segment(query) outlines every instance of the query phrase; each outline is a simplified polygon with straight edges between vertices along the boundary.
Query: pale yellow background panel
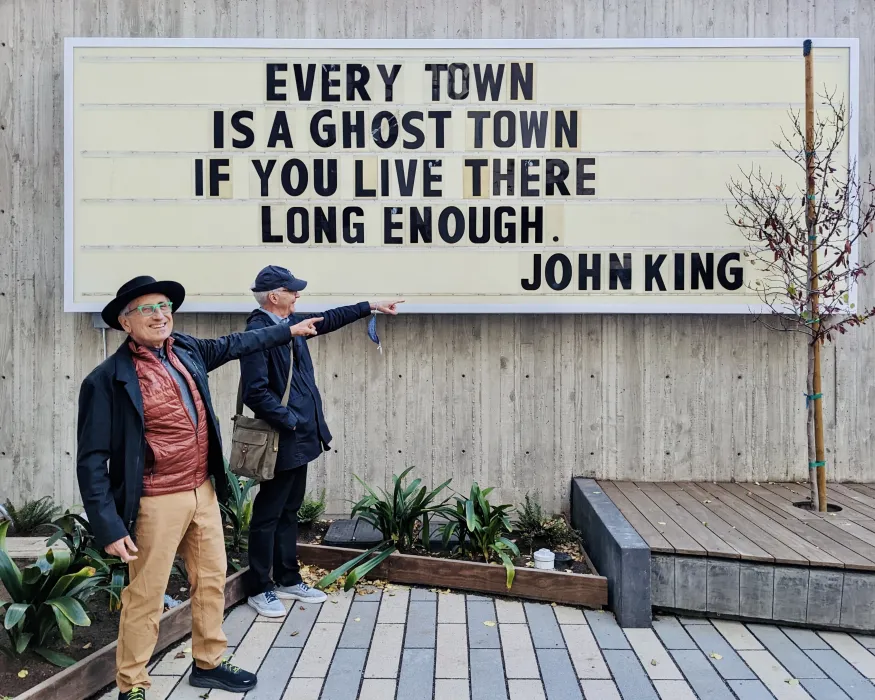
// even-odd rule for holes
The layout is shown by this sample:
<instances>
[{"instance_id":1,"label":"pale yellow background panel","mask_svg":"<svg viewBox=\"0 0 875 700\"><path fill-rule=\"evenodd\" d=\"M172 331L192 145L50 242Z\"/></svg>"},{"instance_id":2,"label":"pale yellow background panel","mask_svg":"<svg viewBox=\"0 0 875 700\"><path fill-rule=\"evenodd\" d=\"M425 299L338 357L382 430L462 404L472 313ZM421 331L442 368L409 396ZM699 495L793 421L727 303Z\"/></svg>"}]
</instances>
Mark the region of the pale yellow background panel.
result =
<instances>
[{"instance_id":1,"label":"pale yellow background panel","mask_svg":"<svg viewBox=\"0 0 875 700\"><path fill-rule=\"evenodd\" d=\"M766 151L775 149L774 141L781 139L781 126L786 128L790 108L740 108L691 106L680 108L577 108L573 106L566 109L579 111L580 152L651 150L683 150L687 151L740 150ZM213 108L123 107L78 107L76 135L78 149L85 152L184 152L213 154ZM294 105L248 109L254 113L255 144L247 149L232 148L231 139L241 137L229 130L231 115L241 107L228 104L217 108L226 111L226 150L277 156L290 152L315 152L323 155L337 149L317 146L310 137L310 120L317 110ZM445 151L473 150L473 120L466 116L468 107L452 106L453 117L447 125ZM277 111L286 111L293 147L289 150L281 142L269 149L267 144ZM368 137L365 149L379 154L402 155L414 152L400 145L414 139L401 128L397 145L389 149L380 148ZM552 112L548 118L547 147L526 149L535 152L554 152L551 148L554 126ZM491 120L484 123L485 150L493 150ZM425 119L416 123L433 140L434 122ZM324 123L341 124L341 107L332 107L335 115ZM416 105L390 110L399 115L419 109ZM547 109L545 105L532 104L531 110ZM369 110L368 125L378 110ZM435 150L430 148L415 149L417 153Z\"/></svg>"},{"instance_id":2,"label":"pale yellow background panel","mask_svg":"<svg viewBox=\"0 0 875 700\"><path fill-rule=\"evenodd\" d=\"M791 182L799 173L773 146L789 123L787 109L801 107L802 64L796 48L417 49L108 47L75 49L73 123L73 302L100 302L123 281L155 262L177 266L193 301L240 303L257 267L280 257L309 268L332 295L396 293L421 301L513 303L541 299L545 305L580 300L588 294L571 288L519 295L520 277L537 254L634 248L637 274L642 276L645 251L744 249L743 237L726 220L727 182L741 170L758 169ZM484 147L475 150L469 108L512 115L518 141L507 149L493 142L492 116L484 122ZM850 78L848 49L824 49L818 52L817 83L847 94ZM427 62L471 65L467 99L449 99L447 72L439 74L440 98L434 102ZM210 195L208 157L230 159L219 197L195 198L195 158L204 158L204 192ZM547 142L523 148L521 109L547 113ZM480 101L473 64L504 70L498 101ZM744 293L716 291L653 293L682 302L746 303ZM448 206L460 207L467 233L452 246L439 236L439 216ZM384 109L401 122L397 143L387 149L375 145L374 116ZM533 100L511 100L512 63L533 63ZM555 146L556 110L579 114L579 145ZM559 158L569 165L568 195L546 195L547 158ZM337 159L337 192L323 197L315 190L315 159ZM232 112L251 109L255 140L247 149L233 148ZM365 88L372 101L347 100L347 65L365 64L371 76ZM432 243L411 243L411 208L432 206ZM284 102L266 103L266 64L286 62ZM521 244L522 207L544 211L544 239ZM343 147L343 109L362 112L364 143ZM336 206L338 243L315 242L316 215ZM423 147L405 150L404 114L422 110ZM289 195L281 180L291 158L300 159L307 171L307 185ZM504 220L491 219L490 253L471 241L473 205L479 235L500 206L514 207ZM318 131L334 126L337 143L317 146L311 134L312 117L323 108L332 110ZM473 179L463 164L466 158L487 158L483 196L473 200ZM596 195L577 195L577 157L595 157L595 180L582 183ZM285 110L293 145L267 143L277 110ZM299 103L295 64L314 65L311 100ZM343 243L344 206L363 210L346 221L364 232L362 244ZM424 198L425 164L439 162L439 196ZM397 207L393 217L404 245L385 245L385 207ZM416 162L412 197L402 197L394 159L403 163L402 175ZM400 64L391 104L376 66ZM512 191L504 185L495 194L496 157L503 171L512 159L516 171ZM264 197L253 161L276 160ZM438 150L436 122L427 113L448 109L444 146ZM213 110L224 111L223 148L214 148ZM324 78L338 79L339 102L322 102ZM528 183L538 196L522 198L522 161L536 177ZM280 240L262 241L262 205L270 206L270 234ZM355 159L363 160L361 186L374 192L356 197ZM516 227L517 241L500 247L493 238ZM327 62L341 66L334 74L322 70ZM621 302L624 296L615 292L603 298ZM243 261L251 261L253 270L242 272ZM388 159L388 183L381 160ZM671 260L662 271L672 277Z\"/></svg>"},{"instance_id":3,"label":"pale yellow background panel","mask_svg":"<svg viewBox=\"0 0 875 700\"><path fill-rule=\"evenodd\" d=\"M295 248L285 237L286 212L289 206L309 206L298 202L271 205L272 233L284 236L283 244L262 244L260 204L226 201L221 207L202 202L116 203L94 202L82 203L77 211L76 228L86 233L88 246L127 245L240 247L265 245ZM558 205L545 204L544 245L604 247L640 246L651 248L701 246L705 240L709 245L742 246L746 243L739 231L728 223L725 203L653 203L631 207L624 203L570 203ZM335 207L339 230L344 207L361 205L364 215L353 220L363 222L366 232L364 245L383 245L383 204L367 204L351 201L333 200L308 207ZM437 233L437 218L442 207L456 205L466 212L470 206L491 207L494 217L495 203L482 202L444 201L437 203L398 203L399 219L404 225L400 232L409 241L410 210L415 205L423 216L425 207L431 206L433 219L433 245L446 246ZM516 207L533 206L531 202L508 200L497 204ZM467 237L454 246L472 245ZM559 243L550 240L555 234L560 237Z\"/></svg>"},{"instance_id":4,"label":"pale yellow background panel","mask_svg":"<svg viewBox=\"0 0 875 700\"><path fill-rule=\"evenodd\" d=\"M396 49L389 60L428 55L428 60L405 60L402 73L420 74L422 90L419 101L411 93L404 96L405 102L431 102L430 75L424 69L425 63L474 62L500 64L513 60L535 62L535 101L558 104L587 102L652 103L747 102L798 102L803 68L796 49L682 49L672 48L643 50L597 49L554 52L522 48L503 51L473 50ZM328 52L308 49L142 49L142 56L151 60L133 61L134 50L124 48L78 49L76 88L78 102L127 103L160 103L168 101L190 104L222 102L230 91L239 103L264 103L266 61L332 63L349 62L354 54L371 61L377 52L358 50ZM818 54L818 85L847 85L847 49L823 49ZM321 70L315 71L313 99L321 96ZM286 75L288 89L295 79L291 70ZM343 79L340 89L332 89L345 98ZM383 83L378 76L372 76L375 85ZM444 93L446 74L441 78ZM343 77L342 71L332 77Z\"/></svg>"},{"instance_id":5,"label":"pale yellow background panel","mask_svg":"<svg viewBox=\"0 0 875 700\"><path fill-rule=\"evenodd\" d=\"M799 167L782 155L688 154L684 155L641 153L598 155L595 166L586 166L586 172L595 172L595 180L583 183L587 187L595 187L596 195L576 195L576 159L586 154L564 156L570 166L570 173L566 182L571 196L565 197L555 190L553 197L547 197L543 174L529 185L546 200L621 199L632 200L726 198L729 179L751 170L771 173L775 181L794 182ZM195 157L151 155L78 158L77 165L76 197L80 199L108 198L193 199ZM380 159L376 154L338 154L338 195L345 199L375 200L382 196ZM431 186L442 194L441 199L462 195L464 191L464 157L435 157L421 159L416 170L424 172L427 162L433 162L432 172L442 177ZM251 196L253 167L249 158L229 153L215 156L232 162L221 171L233 175L234 199L247 199ZM518 153L499 155L494 153L489 156L491 169L495 158L501 158L501 172L508 174L507 159L514 158L515 196L521 192L521 160L533 158ZM281 180L284 164L292 157L302 161L308 173L312 173L312 157L287 155L280 158L268 180ZM288 196L281 186L278 192L280 199L322 199L313 190L313 178L308 175L307 187L298 197ZM356 196L355 179L356 160L362 160L362 195ZM416 198L424 197L424 179L418 171L413 192ZM290 192L298 191L300 165L291 169ZM508 198L506 185L502 184L497 197L493 196L494 188L490 187L486 199ZM540 157L540 163L529 170L533 174L542 173L544 162ZM204 188L209 193L209 172L205 161ZM390 168L390 181L398 178L394 166Z\"/></svg>"},{"instance_id":6,"label":"pale yellow background panel","mask_svg":"<svg viewBox=\"0 0 875 700\"><path fill-rule=\"evenodd\" d=\"M311 308L355 301L372 296L402 296L418 304L458 303L463 300L455 290L464 284L465 289L478 296L481 303L520 303L549 305L558 302L581 302L592 295L609 302L656 303L658 299L698 303L758 304L758 299L743 287L735 292L673 292L673 259L670 253L661 269L667 292L643 292L643 252L633 252L633 289L595 292L578 291L577 253L567 252L574 264L570 287L561 292L552 290L543 282L539 291L522 292L520 280L532 274L534 251L484 251L462 255L447 249L407 250L394 257L392 267L374 278L375 251L352 252L333 250L328 265L324 251L300 249L293 251L241 251L222 257L210 256L208 265L203 262L206 252L179 251L170 256L164 251L138 250L136 254L139 270L161 269L163 275L181 282L186 286L188 298L199 302L247 302L252 298L249 289L256 274L264 265L277 264L318 272L318 283L308 287L307 304ZM119 252L94 250L82 256L80 263L86 281L82 292L88 296L103 295L121 285L130 275L118 265ZM607 287L607 277L603 274L603 287ZM744 266L743 260L730 266ZM542 265L548 256L542 254Z\"/></svg>"}]
</instances>

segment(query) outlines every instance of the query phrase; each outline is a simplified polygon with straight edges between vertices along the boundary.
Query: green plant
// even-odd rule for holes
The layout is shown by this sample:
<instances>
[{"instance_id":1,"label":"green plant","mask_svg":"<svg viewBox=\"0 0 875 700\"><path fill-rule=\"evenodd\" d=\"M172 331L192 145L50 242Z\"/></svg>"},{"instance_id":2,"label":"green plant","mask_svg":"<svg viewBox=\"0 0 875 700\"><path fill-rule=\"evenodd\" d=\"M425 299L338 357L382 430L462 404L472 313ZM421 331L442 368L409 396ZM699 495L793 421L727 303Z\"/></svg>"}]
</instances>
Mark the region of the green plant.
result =
<instances>
[{"instance_id":1,"label":"green plant","mask_svg":"<svg viewBox=\"0 0 875 700\"><path fill-rule=\"evenodd\" d=\"M225 537L226 550L238 553L249 548L247 540L252 515L253 501L251 494L251 488L256 484L255 480L238 477L230 469L226 460L225 467L229 487L227 500L220 503L220 508L225 517L226 523L226 529L230 531Z\"/></svg>"},{"instance_id":2,"label":"green plant","mask_svg":"<svg viewBox=\"0 0 875 700\"><path fill-rule=\"evenodd\" d=\"M128 571L127 564L120 559L99 551L89 520L68 510L50 525L57 531L47 540L46 545L50 547L57 542L63 542L71 554L71 568L78 569L84 566L93 567L100 582L99 588L108 592L110 597L109 604L110 611L121 610L121 594L126 584Z\"/></svg>"},{"instance_id":3,"label":"green plant","mask_svg":"<svg viewBox=\"0 0 875 700\"><path fill-rule=\"evenodd\" d=\"M351 518L359 517L369 523L384 536L383 542L351 560L322 578L317 584L317 588L324 588L331 585L349 571L344 582L344 590L350 590L360 579L390 556L395 551L407 551L413 545L417 523L421 524L422 541L427 544L429 537L429 518L436 514L446 514L448 498L436 503L437 496L452 480L447 481L431 491L421 484L421 479L416 479L405 488L403 481L414 467L409 467L400 476L393 475L393 490L391 495L382 488L380 496L357 476L355 477L365 488L367 494L352 507Z\"/></svg>"},{"instance_id":4,"label":"green plant","mask_svg":"<svg viewBox=\"0 0 875 700\"><path fill-rule=\"evenodd\" d=\"M515 568L509 554L520 555L517 545L507 538L511 530L509 514L513 509L513 505L507 504L493 506L486 497L494 490L493 486L482 490L476 482L472 486L468 498L457 494L455 506L446 512L450 521L441 526L444 548L448 546L451 537L456 534L459 540L458 549L479 555L487 564L493 555L497 556L505 567L507 588L511 588L515 573Z\"/></svg>"},{"instance_id":5,"label":"green plant","mask_svg":"<svg viewBox=\"0 0 875 700\"><path fill-rule=\"evenodd\" d=\"M36 500L27 500L20 508L16 508L8 499L4 507L11 522L16 535L23 536L33 534L37 528L49 524L60 512L60 508L56 506L50 495Z\"/></svg>"},{"instance_id":6,"label":"green plant","mask_svg":"<svg viewBox=\"0 0 875 700\"><path fill-rule=\"evenodd\" d=\"M322 489L321 493L318 499L314 499L308 496L304 500L298 511L297 519L299 524L307 526L311 525L318 520L325 513L325 489Z\"/></svg>"},{"instance_id":7,"label":"green plant","mask_svg":"<svg viewBox=\"0 0 875 700\"><path fill-rule=\"evenodd\" d=\"M531 549L536 540L542 541L551 549L561 546L575 544L579 541L580 533L573 529L562 516L547 517L538 502L527 493L525 496L524 503L519 511L519 518L514 524L514 531L520 542Z\"/></svg>"},{"instance_id":8,"label":"green plant","mask_svg":"<svg viewBox=\"0 0 875 700\"><path fill-rule=\"evenodd\" d=\"M68 645L73 639L73 626L90 626L90 620L83 605L99 586L100 579L93 567L85 566L76 571L72 567L72 556L71 552L49 550L34 563L21 571L12 560L6 549L6 535L9 523L0 523L0 577L12 601L0 601L0 609L3 613L3 624L11 643L10 647L0 645L0 652L13 658L22 655L30 647L47 661L58 666L70 666L75 660L47 647L59 636Z\"/></svg>"}]
</instances>

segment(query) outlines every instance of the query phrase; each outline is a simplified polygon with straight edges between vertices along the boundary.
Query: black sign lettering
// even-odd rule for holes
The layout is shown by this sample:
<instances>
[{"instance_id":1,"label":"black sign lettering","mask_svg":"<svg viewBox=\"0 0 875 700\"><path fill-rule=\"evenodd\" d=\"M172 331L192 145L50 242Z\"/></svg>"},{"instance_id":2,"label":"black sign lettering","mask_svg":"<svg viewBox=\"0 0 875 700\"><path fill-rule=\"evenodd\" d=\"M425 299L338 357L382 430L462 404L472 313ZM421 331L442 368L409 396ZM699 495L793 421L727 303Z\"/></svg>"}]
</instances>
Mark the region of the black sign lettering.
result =
<instances>
[{"instance_id":1,"label":"black sign lettering","mask_svg":"<svg viewBox=\"0 0 875 700\"><path fill-rule=\"evenodd\" d=\"M399 221L394 221L394 216L399 212L397 207L384 207L384 244L400 245L404 243L403 237L394 235L392 231L403 228L403 223Z\"/></svg>"},{"instance_id":2,"label":"black sign lettering","mask_svg":"<svg viewBox=\"0 0 875 700\"><path fill-rule=\"evenodd\" d=\"M442 164L442 160L425 160L424 165L423 192L423 197L441 197L443 192L439 189L432 188L433 184L442 182L442 174L439 172L434 172L436 168L440 168Z\"/></svg>"},{"instance_id":3,"label":"black sign lettering","mask_svg":"<svg viewBox=\"0 0 875 700\"><path fill-rule=\"evenodd\" d=\"M263 205L261 208L261 220L262 242L267 243L280 243L283 241L283 237L279 235L273 235L271 231L272 227L271 218L271 207L267 205Z\"/></svg>"},{"instance_id":4,"label":"black sign lettering","mask_svg":"<svg viewBox=\"0 0 875 700\"><path fill-rule=\"evenodd\" d=\"M411 243L420 243L420 238L423 243L432 244L432 208L428 206L422 208L422 215L419 207L412 207L410 218L410 233Z\"/></svg>"},{"instance_id":5,"label":"black sign lettering","mask_svg":"<svg viewBox=\"0 0 875 700\"><path fill-rule=\"evenodd\" d=\"M329 243L337 243L337 224L336 207L332 206L326 208L320 207L314 207L314 239L315 243L322 243L326 241Z\"/></svg>"},{"instance_id":6,"label":"black sign lettering","mask_svg":"<svg viewBox=\"0 0 875 700\"><path fill-rule=\"evenodd\" d=\"M306 76L303 73L301 64L294 64L293 69L298 97L298 101L302 102L306 102L311 100L315 80L316 64L307 64L306 69L307 69Z\"/></svg>"},{"instance_id":7,"label":"black sign lettering","mask_svg":"<svg viewBox=\"0 0 875 700\"><path fill-rule=\"evenodd\" d=\"M617 254L611 253L609 260L609 288L616 291L618 282L626 290L631 289L632 279L632 262L630 253L624 253L622 262Z\"/></svg>"},{"instance_id":8,"label":"black sign lettering","mask_svg":"<svg viewBox=\"0 0 875 700\"><path fill-rule=\"evenodd\" d=\"M279 89L286 87L286 79L278 77L277 73L285 73L289 66L285 63L268 63L266 67L266 101L284 101L288 98L285 92L279 92Z\"/></svg>"},{"instance_id":9,"label":"black sign lettering","mask_svg":"<svg viewBox=\"0 0 875 700\"><path fill-rule=\"evenodd\" d=\"M486 64L481 73L481 68L480 64L474 64L475 83L479 100L482 102L487 100L487 91L490 100L496 102L499 100L505 69L505 64L501 63L496 68L491 64Z\"/></svg>"},{"instance_id":10,"label":"black sign lettering","mask_svg":"<svg viewBox=\"0 0 875 700\"><path fill-rule=\"evenodd\" d=\"M443 71L447 71L448 67L447 64L425 64L424 68L426 72L431 72L432 94L432 101L440 101L440 73Z\"/></svg>"},{"instance_id":11,"label":"black sign lettering","mask_svg":"<svg viewBox=\"0 0 875 700\"><path fill-rule=\"evenodd\" d=\"M220 196L220 183L224 181L230 181L230 174L221 169L230 167L230 160L226 158L221 159L209 159L209 190L211 198Z\"/></svg>"},{"instance_id":12,"label":"black sign lettering","mask_svg":"<svg viewBox=\"0 0 875 700\"><path fill-rule=\"evenodd\" d=\"M724 254L721 258L717 266L717 274L718 280L722 287L727 290L732 291L738 290L744 283L743 266L728 268L729 262L740 262L740 255L736 252Z\"/></svg>"},{"instance_id":13,"label":"black sign lettering","mask_svg":"<svg viewBox=\"0 0 875 700\"><path fill-rule=\"evenodd\" d=\"M281 171L281 181L283 189L289 196L296 197L304 193L307 187L309 178L307 168L305 163L299 159L295 158L287 160ZM295 177L296 183L292 184L292 171L295 170Z\"/></svg>"},{"instance_id":14,"label":"black sign lettering","mask_svg":"<svg viewBox=\"0 0 875 700\"><path fill-rule=\"evenodd\" d=\"M332 74L340 71L340 66L337 64L322 64L322 83L321 96L323 102L339 102L341 98L339 93L334 93L330 90L340 86L340 79L332 77Z\"/></svg>"},{"instance_id":15,"label":"black sign lettering","mask_svg":"<svg viewBox=\"0 0 875 700\"><path fill-rule=\"evenodd\" d=\"M314 189L319 196L332 196L337 192L338 184L338 163L337 159L314 159L313 163L314 179Z\"/></svg>"},{"instance_id":16,"label":"black sign lettering","mask_svg":"<svg viewBox=\"0 0 875 700\"><path fill-rule=\"evenodd\" d=\"M541 285L541 254L534 254L533 259L533 271L531 281L524 278L521 279L521 285L524 290L530 291L534 291L539 289Z\"/></svg>"},{"instance_id":17,"label":"black sign lettering","mask_svg":"<svg viewBox=\"0 0 875 700\"><path fill-rule=\"evenodd\" d=\"M402 118L402 126L406 134L412 137L412 140L403 140L403 148L413 150L421 148L425 143L425 134L421 127L413 123L415 121L421 122L425 119L422 111L411 111L404 114Z\"/></svg>"},{"instance_id":18,"label":"black sign lettering","mask_svg":"<svg viewBox=\"0 0 875 700\"><path fill-rule=\"evenodd\" d=\"M660 267L667 257L664 253L657 256L650 254L645 254L645 291L653 291L654 280L661 291L666 291L666 287L662 278Z\"/></svg>"},{"instance_id":19,"label":"black sign lettering","mask_svg":"<svg viewBox=\"0 0 875 700\"><path fill-rule=\"evenodd\" d=\"M469 110L467 113L467 118L474 119L474 149L481 149L484 147L483 138L484 130L483 123L485 119L489 118L490 114L489 110Z\"/></svg>"},{"instance_id":20,"label":"black sign lettering","mask_svg":"<svg viewBox=\"0 0 875 700\"><path fill-rule=\"evenodd\" d=\"M481 170L488 166L488 160L484 158L482 159L465 159L464 164L465 167L470 167L472 171L472 196L477 197L483 196L482 189L482 179Z\"/></svg>"},{"instance_id":21,"label":"black sign lettering","mask_svg":"<svg viewBox=\"0 0 875 700\"><path fill-rule=\"evenodd\" d=\"M293 142L286 112L284 111L277 111L275 115L267 143L267 148L275 148L277 144L281 142L284 148L293 148Z\"/></svg>"},{"instance_id":22,"label":"black sign lettering","mask_svg":"<svg viewBox=\"0 0 875 700\"><path fill-rule=\"evenodd\" d=\"M572 277L572 265L570 259L564 254L558 253L550 256L545 265L545 280L550 288L557 291L561 291L568 287ZM556 273L557 267L561 269L561 276L557 279Z\"/></svg>"},{"instance_id":23,"label":"black sign lettering","mask_svg":"<svg viewBox=\"0 0 875 700\"><path fill-rule=\"evenodd\" d=\"M240 139L232 139L232 145L236 148L243 149L250 148L253 144L255 140L255 135L253 129L248 125L243 123L243 119L253 120L254 116L253 112L248 110L243 110L233 113L231 120L231 125L234 130L244 138Z\"/></svg>"},{"instance_id":24,"label":"black sign lettering","mask_svg":"<svg viewBox=\"0 0 875 700\"><path fill-rule=\"evenodd\" d=\"M356 135L356 148L364 148L365 144L365 114L364 110L357 110L353 112L349 111L343 111L342 116L342 142L345 149L352 148L352 136Z\"/></svg>"},{"instance_id":25,"label":"black sign lettering","mask_svg":"<svg viewBox=\"0 0 875 700\"><path fill-rule=\"evenodd\" d=\"M391 71L386 71L386 66L382 64L378 64L377 68L384 83L385 89L385 101L390 102L394 100L393 91L394 83L401 69L401 64L393 64Z\"/></svg>"},{"instance_id":26,"label":"black sign lettering","mask_svg":"<svg viewBox=\"0 0 875 700\"><path fill-rule=\"evenodd\" d=\"M469 94L469 68L467 64L461 63L451 63L448 68L448 76L447 93L450 99L459 100L463 100L467 98Z\"/></svg>"},{"instance_id":27,"label":"black sign lettering","mask_svg":"<svg viewBox=\"0 0 875 700\"><path fill-rule=\"evenodd\" d=\"M571 172L568 163L561 159L546 159L546 174L545 178L546 192L546 196L552 196L557 188L563 196L570 196L570 192L565 182Z\"/></svg>"},{"instance_id":28,"label":"black sign lettering","mask_svg":"<svg viewBox=\"0 0 875 700\"><path fill-rule=\"evenodd\" d=\"M276 159L270 159L266 161L266 165L262 164L261 160L253 160L252 163L260 182L260 197L269 197L269 178L276 164Z\"/></svg>"},{"instance_id":29,"label":"black sign lettering","mask_svg":"<svg viewBox=\"0 0 875 700\"><path fill-rule=\"evenodd\" d=\"M324 148L333 147L337 140L336 131L336 126L330 122L324 125L321 132L320 127L322 120L332 118L332 109L323 109L315 113L311 119L310 126L310 133L312 141L318 146Z\"/></svg>"},{"instance_id":30,"label":"black sign lettering","mask_svg":"<svg viewBox=\"0 0 875 700\"><path fill-rule=\"evenodd\" d=\"M588 282L592 279L592 290L597 291L601 289L601 254L596 253L592 255L592 267L588 263L588 254L584 253L578 255L579 280L578 290L589 290Z\"/></svg>"},{"instance_id":31,"label":"black sign lettering","mask_svg":"<svg viewBox=\"0 0 875 700\"><path fill-rule=\"evenodd\" d=\"M364 224L360 221L353 221L353 216L364 217L364 212L362 208L357 206L344 207L343 214L343 242L349 244L364 243Z\"/></svg>"},{"instance_id":32,"label":"black sign lettering","mask_svg":"<svg viewBox=\"0 0 875 700\"><path fill-rule=\"evenodd\" d=\"M292 243L296 243L300 244L307 243L309 239L309 212L305 207L298 206L287 209L287 218L286 231L287 239ZM300 221L300 229L296 224L296 216Z\"/></svg>"},{"instance_id":33,"label":"black sign lettering","mask_svg":"<svg viewBox=\"0 0 875 700\"><path fill-rule=\"evenodd\" d=\"M705 290L714 290L714 253L705 253L705 262L702 261L702 257L700 253L691 253L691 289L696 290L700 289L700 280Z\"/></svg>"},{"instance_id":34,"label":"black sign lettering","mask_svg":"<svg viewBox=\"0 0 875 700\"><path fill-rule=\"evenodd\" d=\"M355 100L355 94L358 93L359 97L362 101L369 102L371 99L367 91L366 86L370 79L370 73L368 68L364 65L356 63L350 63L346 65L346 98L349 102Z\"/></svg>"},{"instance_id":35,"label":"black sign lettering","mask_svg":"<svg viewBox=\"0 0 875 700\"><path fill-rule=\"evenodd\" d=\"M511 63L510 74L511 83L510 100L519 100L522 92L522 99L528 101L533 100L534 82L534 63L527 63L522 66L518 63Z\"/></svg>"}]
</instances>

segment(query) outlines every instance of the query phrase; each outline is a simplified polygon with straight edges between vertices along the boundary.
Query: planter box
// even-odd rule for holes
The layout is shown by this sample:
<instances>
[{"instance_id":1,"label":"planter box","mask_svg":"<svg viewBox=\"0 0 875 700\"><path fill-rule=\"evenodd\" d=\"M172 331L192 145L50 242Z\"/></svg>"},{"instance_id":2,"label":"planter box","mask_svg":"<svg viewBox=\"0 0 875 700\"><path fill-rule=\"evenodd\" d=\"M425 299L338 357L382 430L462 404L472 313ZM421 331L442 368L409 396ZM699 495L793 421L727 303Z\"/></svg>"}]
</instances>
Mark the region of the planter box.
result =
<instances>
[{"instance_id":1,"label":"planter box","mask_svg":"<svg viewBox=\"0 0 875 700\"><path fill-rule=\"evenodd\" d=\"M598 608L608 605L608 584L605 576L574 574L517 567L513 585L509 590L506 586L506 574L503 566L483 563L395 553L368 575L368 579L384 579L395 583L416 584L444 588L451 588L503 596L526 598L572 605ZM335 569L365 550L359 550L310 544L298 544L298 555L301 562L329 570Z\"/></svg>"},{"instance_id":2,"label":"planter box","mask_svg":"<svg viewBox=\"0 0 875 700\"><path fill-rule=\"evenodd\" d=\"M114 682L116 674L116 652L117 642L113 642L19 695L15 700L56 700L61 697L67 700L83 700L93 695ZM191 599L164 613L160 620L159 638L155 648L155 655L191 633ZM246 569L227 577L225 589L225 608L231 607L245 597L242 577Z\"/></svg>"}]
</instances>

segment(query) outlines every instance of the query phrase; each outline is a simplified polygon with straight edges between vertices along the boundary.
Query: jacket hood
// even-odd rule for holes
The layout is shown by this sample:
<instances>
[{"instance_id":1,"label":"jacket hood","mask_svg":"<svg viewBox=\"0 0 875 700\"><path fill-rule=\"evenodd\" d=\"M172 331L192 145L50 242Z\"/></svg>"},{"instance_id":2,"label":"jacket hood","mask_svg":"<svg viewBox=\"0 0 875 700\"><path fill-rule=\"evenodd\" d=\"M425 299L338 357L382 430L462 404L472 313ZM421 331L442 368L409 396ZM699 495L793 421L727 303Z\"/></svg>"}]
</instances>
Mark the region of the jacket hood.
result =
<instances>
[{"instance_id":1,"label":"jacket hood","mask_svg":"<svg viewBox=\"0 0 875 700\"><path fill-rule=\"evenodd\" d=\"M268 315L260 308L255 308L246 319L247 326L254 323L258 323L258 327L271 325L272 321Z\"/></svg>"}]
</instances>

